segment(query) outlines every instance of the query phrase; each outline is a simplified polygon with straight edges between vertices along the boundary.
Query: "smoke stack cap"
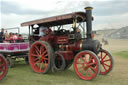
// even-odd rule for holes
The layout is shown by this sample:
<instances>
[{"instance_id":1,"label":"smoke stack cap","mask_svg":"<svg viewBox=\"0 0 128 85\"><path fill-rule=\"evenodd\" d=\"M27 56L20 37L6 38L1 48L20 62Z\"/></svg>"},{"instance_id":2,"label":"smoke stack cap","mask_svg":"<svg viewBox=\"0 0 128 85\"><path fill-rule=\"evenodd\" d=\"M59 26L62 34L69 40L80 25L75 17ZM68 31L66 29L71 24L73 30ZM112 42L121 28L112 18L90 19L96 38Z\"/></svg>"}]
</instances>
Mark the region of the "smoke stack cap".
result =
<instances>
[{"instance_id":1,"label":"smoke stack cap","mask_svg":"<svg viewBox=\"0 0 128 85\"><path fill-rule=\"evenodd\" d=\"M85 7L85 10L92 10L94 8L92 7Z\"/></svg>"}]
</instances>

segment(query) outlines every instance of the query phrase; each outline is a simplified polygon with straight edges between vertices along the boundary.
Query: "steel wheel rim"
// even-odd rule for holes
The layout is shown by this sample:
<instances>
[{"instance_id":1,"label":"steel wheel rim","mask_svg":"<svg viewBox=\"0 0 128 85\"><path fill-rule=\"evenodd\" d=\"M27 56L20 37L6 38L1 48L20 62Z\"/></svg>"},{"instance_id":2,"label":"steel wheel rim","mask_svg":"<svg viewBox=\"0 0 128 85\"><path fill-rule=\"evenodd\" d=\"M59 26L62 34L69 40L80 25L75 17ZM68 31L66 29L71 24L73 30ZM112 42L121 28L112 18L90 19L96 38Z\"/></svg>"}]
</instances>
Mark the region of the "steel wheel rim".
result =
<instances>
[{"instance_id":1,"label":"steel wheel rim","mask_svg":"<svg viewBox=\"0 0 128 85\"><path fill-rule=\"evenodd\" d=\"M1 54L0 56L0 80L2 80L5 76L7 72L8 68L8 67L7 63L5 59Z\"/></svg>"},{"instance_id":2,"label":"steel wheel rim","mask_svg":"<svg viewBox=\"0 0 128 85\"><path fill-rule=\"evenodd\" d=\"M29 62L32 68L35 72L42 73L46 72L47 68L48 70L49 61L50 63L49 58L49 54L47 49L44 44L43 44L40 42L35 42L37 43L33 44L30 50L29 55Z\"/></svg>"},{"instance_id":3,"label":"steel wheel rim","mask_svg":"<svg viewBox=\"0 0 128 85\"><path fill-rule=\"evenodd\" d=\"M113 61L112 57L107 51L103 50L102 49L98 55L101 65L101 67L100 74L103 75L109 73L107 72L111 72L109 71L112 70Z\"/></svg>"},{"instance_id":4,"label":"steel wheel rim","mask_svg":"<svg viewBox=\"0 0 128 85\"><path fill-rule=\"evenodd\" d=\"M78 57L75 57L74 62L74 66L76 74L82 79L86 80L90 80L94 78L99 72L99 65L97 60L95 56L88 52L84 51L80 53L76 56ZM83 63L79 62L78 59L80 59L84 62ZM90 57L91 58L87 60L86 58L87 58L87 54L89 58ZM81 64L80 68L79 66L78 68L77 64ZM81 72L78 70L82 69L82 71ZM82 55L86 55L86 56L83 57ZM91 63L89 62L94 61ZM86 64L85 66L83 65ZM94 65L96 66L91 66Z\"/></svg>"}]
</instances>

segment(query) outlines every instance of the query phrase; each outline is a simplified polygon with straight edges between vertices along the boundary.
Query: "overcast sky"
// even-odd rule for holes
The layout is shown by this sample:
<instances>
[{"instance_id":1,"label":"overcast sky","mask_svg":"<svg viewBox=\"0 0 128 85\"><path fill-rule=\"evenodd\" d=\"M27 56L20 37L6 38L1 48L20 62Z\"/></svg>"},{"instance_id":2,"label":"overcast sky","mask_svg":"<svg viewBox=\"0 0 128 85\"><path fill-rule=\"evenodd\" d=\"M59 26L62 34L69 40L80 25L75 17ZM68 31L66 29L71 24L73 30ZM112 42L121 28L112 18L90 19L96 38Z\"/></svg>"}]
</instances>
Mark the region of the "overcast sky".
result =
<instances>
[{"instance_id":1,"label":"overcast sky","mask_svg":"<svg viewBox=\"0 0 128 85\"><path fill-rule=\"evenodd\" d=\"M93 23L93 28L94 30L108 28L118 28L126 26L128 26L128 1L126 0L60 0L62 1L58 0L0 0L0 28L5 28L20 27L20 24L23 22L32 20L42 18L58 15L72 12L81 11L86 11L83 9L87 6L91 6L94 8L93 11L94 20ZM23 28L21 31L21 32L25 32L23 31L27 28Z\"/></svg>"}]
</instances>

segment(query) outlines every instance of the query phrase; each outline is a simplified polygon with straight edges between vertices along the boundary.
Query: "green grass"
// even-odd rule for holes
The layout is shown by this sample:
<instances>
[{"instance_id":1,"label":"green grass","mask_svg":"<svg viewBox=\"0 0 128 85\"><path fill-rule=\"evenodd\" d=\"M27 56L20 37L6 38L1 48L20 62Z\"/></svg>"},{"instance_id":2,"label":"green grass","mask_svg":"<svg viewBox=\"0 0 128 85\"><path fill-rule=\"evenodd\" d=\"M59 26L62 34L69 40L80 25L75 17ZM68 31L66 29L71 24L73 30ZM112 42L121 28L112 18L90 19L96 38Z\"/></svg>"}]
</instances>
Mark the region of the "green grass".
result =
<instances>
[{"instance_id":1,"label":"green grass","mask_svg":"<svg viewBox=\"0 0 128 85\"><path fill-rule=\"evenodd\" d=\"M73 70L73 66L67 70L65 71L58 72L46 74L40 74L33 72L30 66L24 63L26 62L22 61L16 63L14 68L10 68L7 75L4 79L5 80L0 81L0 85L127 85L128 83L128 76L125 75L127 75L123 70L122 72L119 70L118 69L122 68L122 67L127 64L124 64L123 66L117 62L116 63L115 67L112 72L111 72L107 75L98 75L94 80L90 81L81 80L75 73L74 68ZM121 66L117 66L118 63ZM118 57L117 58L118 60Z\"/></svg>"},{"instance_id":2,"label":"green grass","mask_svg":"<svg viewBox=\"0 0 128 85\"><path fill-rule=\"evenodd\" d=\"M122 56L120 57L128 58L128 51L121 51L117 53L114 55Z\"/></svg>"}]
</instances>

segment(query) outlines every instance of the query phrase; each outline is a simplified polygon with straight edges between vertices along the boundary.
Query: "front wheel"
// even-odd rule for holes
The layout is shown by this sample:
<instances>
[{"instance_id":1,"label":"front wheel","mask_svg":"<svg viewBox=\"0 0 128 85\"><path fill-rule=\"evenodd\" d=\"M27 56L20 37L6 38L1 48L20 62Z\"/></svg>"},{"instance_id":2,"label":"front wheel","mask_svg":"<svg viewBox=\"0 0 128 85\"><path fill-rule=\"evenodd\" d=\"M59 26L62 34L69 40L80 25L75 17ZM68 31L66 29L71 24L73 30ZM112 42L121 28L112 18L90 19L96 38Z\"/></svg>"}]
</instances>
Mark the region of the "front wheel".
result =
<instances>
[{"instance_id":1,"label":"front wheel","mask_svg":"<svg viewBox=\"0 0 128 85\"><path fill-rule=\"evenodd\" d=\"M107 74L112 70L114 65L114 61L112 55L106 50L102 49L99 53L98 55L101 65L101 67L100 74L103 75Z\"/></svg>"},{"instance_id":2,"label":"front wheel","mask_svg":"<svg viewBox=\"0 0 128 85\"><path fill-rule=\"evenodd\" d=\"M75 71L79 78L83 79L84 80L92 80L93 79L99 74L100 70L100 62L98 58L93 52L89 51L83 51L79 52L75 57L74 62L74 67Z\"/></svg>"}]
</instances>

